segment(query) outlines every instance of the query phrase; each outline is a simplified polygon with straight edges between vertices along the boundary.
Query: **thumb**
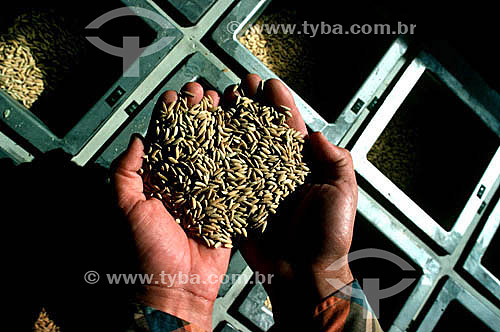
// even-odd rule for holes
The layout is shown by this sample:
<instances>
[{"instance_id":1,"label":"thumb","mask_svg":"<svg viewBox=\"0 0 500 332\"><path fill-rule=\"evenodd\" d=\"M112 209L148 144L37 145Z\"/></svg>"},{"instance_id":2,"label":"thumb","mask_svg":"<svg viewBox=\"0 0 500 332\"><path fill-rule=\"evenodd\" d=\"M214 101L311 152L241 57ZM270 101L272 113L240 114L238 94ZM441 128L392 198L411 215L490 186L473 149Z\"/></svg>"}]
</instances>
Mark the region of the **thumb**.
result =
<instances>
[{"instance_id":1,"label":"thumb","mask_svg":"<svg viewBox=\"0 0 500 332\"><path fill-rule=\"evenodd\" d=\"M143 184L142 179L138 172L142 165L144 153L144 146L141 139L136 136L133 136L127 150L115 161L115 165L113 173L113 179L119 206L121 207L126 214L134 207L137 202L146 199L143 193Z\"/></svg>"},{"instance_id":2,"label":"thumb","mask_svg":"<svg viewBox=\"0 0 500 332\"><path fill-rule=\"evenodd\" d=\"M349 151L343 148L336 146L329 142L323 134L319 132L315 132L309 135L309 146L311 154L312 166L325 181L330 182L345 181L350 183L355 182L355 176L352 158Z\"/></svg>"}]
</instances>

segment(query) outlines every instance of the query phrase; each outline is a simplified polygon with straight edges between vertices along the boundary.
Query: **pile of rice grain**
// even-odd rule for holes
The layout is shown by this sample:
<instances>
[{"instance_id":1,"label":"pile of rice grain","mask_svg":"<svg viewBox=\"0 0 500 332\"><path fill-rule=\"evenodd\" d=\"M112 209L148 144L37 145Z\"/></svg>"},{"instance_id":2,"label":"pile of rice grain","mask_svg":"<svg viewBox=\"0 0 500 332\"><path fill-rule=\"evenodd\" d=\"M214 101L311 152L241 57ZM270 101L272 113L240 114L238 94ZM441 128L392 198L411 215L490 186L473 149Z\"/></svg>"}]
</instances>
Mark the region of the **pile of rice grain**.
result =
<instances>
[{"instance_id":1,"label":"pile of rice grain","mask_svg":"<svg viewBox=\"0 0 500 332\"><path fill-rule=\"evenodd\" d=\"M56 326L54 322L50 319L45 309L42 309L37 320L34 325L33 330L35 332L61 332L60 328Z\"/></svg>"},{"instance_id":2,"label":"pile of rice grain","mask_svg":"<svg viewBox=\"0 0 500 332\"><path fill-rule=\"evenodd\" d=\"M22 37L10 37L3 34L0 38L0 87L15 99L21 102L25 107L29 109L42 93L44 89L43 73L37 65L30 48L26 46L26 40Z\"/></svg>"},{"instance_id":3,"label":"pile of rice grain","mask_svg":"<svg viewBox=\"0 0 500 332\"><path fill-rule=\"evenodd\" d=\"M300 133L286 124L286 118L292 116L288 108L283 106L283 113L243 96L239 96L236 105L228 109L214 108L211 98L204 97L199 104L189 107L185 96L168 106L164 104L160 116L149 129L147 140L149 144L143 167L140 171L144 180L145 193L162 201L168 210L189 235L202 239L208 247L233 247L233 238L246 237L249 230L265 231L269 214L275 214L280 202L304 182L309 170L302 158L303 139Z\"/></svg>"},{"instance_id":4,"label":"pile of rice grain","mask_svg":"<svg viewBox=\"0 0 500 332\"><path fill-rule=\"evenodd\" d=\"M0 35L0 89L4 90L15 99L22 103L28 110L37 101L44 91L53 92L57 87L71 71L84 57L84 50L87 46L87 42L81 34L75 22L70 21L54 10L40 10L31 9L23 13L14 19L13 23L4 34Z\"/></svg>"}]
</instances>

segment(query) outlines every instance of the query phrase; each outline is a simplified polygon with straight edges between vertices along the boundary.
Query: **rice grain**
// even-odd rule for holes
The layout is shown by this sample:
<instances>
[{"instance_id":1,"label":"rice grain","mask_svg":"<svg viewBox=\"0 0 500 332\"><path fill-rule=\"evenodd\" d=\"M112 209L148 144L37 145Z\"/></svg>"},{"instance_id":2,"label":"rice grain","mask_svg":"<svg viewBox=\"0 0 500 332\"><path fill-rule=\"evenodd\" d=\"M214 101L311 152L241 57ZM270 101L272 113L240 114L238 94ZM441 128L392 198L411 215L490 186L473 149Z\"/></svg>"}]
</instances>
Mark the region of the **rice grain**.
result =
<instances>
[{"instance_id":1,"label":"rice grain","mask_svg":"<svg viewBox=\"0 0 500 332\"><path fill-rule=\"evenodd\" d=\"M250 229L264 232L270 214L275 214L282 200L304 182L309 170L302 160L302 150L303 140L301 134L286 124L288 108L282 107L282 112L241 95L235 106L225 110L220 107L215 108L211 99L205 96L198 105L188 107L186 94L184 90L176 102L169 105L162 105L159 117L152 124L147 137L148 153L143 160L143 167L139 172L143 178L145 195L160 199L169 211L190 236L198 238L209 247L232 248L234 238L248 238Z\"/></svg>"}]
</instances>

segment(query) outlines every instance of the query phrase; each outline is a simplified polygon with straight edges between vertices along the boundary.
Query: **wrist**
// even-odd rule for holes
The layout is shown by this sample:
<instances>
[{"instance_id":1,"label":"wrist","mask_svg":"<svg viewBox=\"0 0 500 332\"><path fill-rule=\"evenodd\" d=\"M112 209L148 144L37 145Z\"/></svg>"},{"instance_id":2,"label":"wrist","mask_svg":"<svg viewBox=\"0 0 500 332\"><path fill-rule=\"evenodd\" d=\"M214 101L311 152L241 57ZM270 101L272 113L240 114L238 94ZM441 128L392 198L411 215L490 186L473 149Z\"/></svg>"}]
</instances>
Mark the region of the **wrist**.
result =
<instances>
[{"instance_id":1,"label":"wrist","mask_svg":"<svg viewBox=\"0 0 500 332\"><path fill-rule=\"evenodd\" d=\"M288 317L296 317L304 321L300 322L294 319L294 325L299 325L308 326L312 320L313 314L316 308L322 301L354 280L348 264L344 264L337 270L326 269L329 265L322 266L317 264L312 268L292 268L286 264L281 264L279 273L273 280L272 284L265 286L273 304L273 309L276 308L275 317L276 320L282 327L287 325ZM289 301L294 297L297 301Z\"/></svg>"},{"instance_id":2,"label":"wrist","mask_svg":"<svg viewBox=\"0 0 500 332\"><path fill-rule=\"evenodd\" d=\"M345 286L351 283L354 279L348 263L347 262L336 270L329 269L329 266L323 266L320 268L316 268L313 274L313 284L316 291L320 300L320 301L328 297Z\"/></svg>"},{"instance_id":3,"label":"wrist","mask_svg":"<svg viewBox=\"0 0 500 332\"><path fill-rule=\"evenodd\" d=\"M170 288L147 285L139 296L138 294L138 300L143 304L177 317L188 322L193 324L206 331L212 331L212 317L214 301L197 295L187 290L180 288Z\"/></svg>"}]
</instances>

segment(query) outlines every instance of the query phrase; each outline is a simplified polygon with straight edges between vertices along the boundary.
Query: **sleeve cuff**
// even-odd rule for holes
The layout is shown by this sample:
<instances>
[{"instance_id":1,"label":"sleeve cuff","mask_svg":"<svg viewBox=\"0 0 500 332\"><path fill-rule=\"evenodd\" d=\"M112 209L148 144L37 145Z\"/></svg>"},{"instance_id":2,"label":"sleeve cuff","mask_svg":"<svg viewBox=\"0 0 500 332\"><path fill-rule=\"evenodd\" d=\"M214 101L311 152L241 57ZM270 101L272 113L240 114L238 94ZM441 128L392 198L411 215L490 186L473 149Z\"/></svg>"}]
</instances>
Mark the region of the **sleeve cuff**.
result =
<instances>
[{"instance_id":1,"label":"sleeve cuff","mask_svg":"<svg viewBox=\"0 0 500 332\"><path fill-rule=\"evenodd\" d=\"M367 332L365 331L381 332L382 330L375 315L372 310L363 291L357 280L354 281L335 292L318 305L315 309L313 317L316 323L320 325L320 330L328 332L340 331Z\"/></svg>"},{"instance_id":2,"label":"sleeve cuff","mask_svg":"<svg viewBox=\"0 0 500 332\"><path fill-rule=\"evenodd\" d=\"M198 332L208 332L191 323L183 320L170 314L161 311L148 306L140 305L136 305L136 308L134 316L134 327L126 332L170 332L174 331L179 332L183 331Z\"/></svg>"}]
</instances>

